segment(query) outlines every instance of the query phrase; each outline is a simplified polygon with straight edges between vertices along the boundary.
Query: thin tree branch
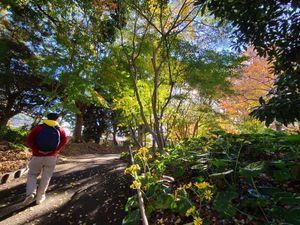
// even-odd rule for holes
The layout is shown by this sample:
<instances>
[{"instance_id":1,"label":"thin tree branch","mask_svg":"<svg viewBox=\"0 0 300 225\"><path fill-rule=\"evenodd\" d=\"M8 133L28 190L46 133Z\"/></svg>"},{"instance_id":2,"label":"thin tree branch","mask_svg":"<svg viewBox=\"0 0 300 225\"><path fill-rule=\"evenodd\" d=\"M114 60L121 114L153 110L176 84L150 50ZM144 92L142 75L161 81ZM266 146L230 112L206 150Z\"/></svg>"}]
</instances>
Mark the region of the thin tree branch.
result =
<instances>
[{"instance_id":1,"label":"thin tree branch","mask_svg":"<svg viewBox=\"0 0 300 225\"><path fill-rule=\"evenodd\" d=\"M37 5L38 8L42 13L43 14L57 27L59 26L59 21L56 20L46 12L44 11L40 5Z\"/></svg>"},{"instance_id":2,"label":"thin tree branch","mask_svg":"<svg viewBox=\"0 0 300 225\"><path fill-rule=\"evenodd\" d=\"M127 4L132 6L134 6L131 8L133 8L145 19L146 19L149 24L158 32L162 35L161 31L160 31L154 23L144 14L142 9L137 5L133 3L131 4L129 4L127 1ZM156 6L153 12L153 15L154 13L157 8L157 6Z\"/></svg>"},{"instance_id":3,"label":"thin tree branch","mask_svg":"<svg viewBox=\"0 0 300 225\"><path fill-rule=\"evenodd\" d=\"M133 81L134 92L137 99L140 110L140 113L143 121L148 130L157 141L157 135L153 129L152 129L147 120L145 116L144 109L144 107L141 101L140 96L138 91L137 82L137 71L135 63L131 61L131 59L128 53L125 49L123 36L121 31L121 43L122 49L123 49L128 61L130 67L131 75L132 83Z\"/></svg>"}]
</instances>

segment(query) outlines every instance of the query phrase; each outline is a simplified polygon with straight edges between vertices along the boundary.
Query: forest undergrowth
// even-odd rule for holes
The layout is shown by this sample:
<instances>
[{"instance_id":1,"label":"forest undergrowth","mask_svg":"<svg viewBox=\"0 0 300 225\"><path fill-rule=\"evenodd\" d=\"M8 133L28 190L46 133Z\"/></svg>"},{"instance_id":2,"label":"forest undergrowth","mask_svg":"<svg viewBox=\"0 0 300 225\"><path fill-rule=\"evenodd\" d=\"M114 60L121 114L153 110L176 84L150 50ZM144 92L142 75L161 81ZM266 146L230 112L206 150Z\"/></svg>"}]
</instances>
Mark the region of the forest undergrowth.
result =
<instances>
[{"instance_id":1,"label":"forest undergrowth","mask_svg":"<svg viewBox=\"0 0 300 225\"><path fill-rule=\"evenodd\" d=\"M143 148L136 152L135 157L137 164L132 165L124 171L133 176L133 182L130 188L142 190L147 214L152 224L192 224L196 225L205 224L251 224L255 225L272 224L300 224L300 218L300 144L300 136L273 132L269 133L243 134L236 135L220 132L212 135L208 138L204 137L184 140L177 146L166 148L164 152L153 154L147 148ZM136 194L128 199L126 210L128 214L122 224L137 224L140 219Z\"/></svg>"}]
</instances>

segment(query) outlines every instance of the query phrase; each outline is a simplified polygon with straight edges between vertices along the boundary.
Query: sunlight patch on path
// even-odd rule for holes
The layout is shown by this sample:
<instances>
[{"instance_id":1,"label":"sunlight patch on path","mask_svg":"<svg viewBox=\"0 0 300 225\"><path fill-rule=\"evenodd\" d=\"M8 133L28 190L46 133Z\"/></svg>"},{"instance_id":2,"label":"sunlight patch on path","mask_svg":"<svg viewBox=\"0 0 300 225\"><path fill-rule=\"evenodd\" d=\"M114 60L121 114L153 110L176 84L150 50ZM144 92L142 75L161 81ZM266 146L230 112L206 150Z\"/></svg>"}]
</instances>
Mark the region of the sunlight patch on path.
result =
<instances>
[{"instance_id":1,"label":"sunlight patch on path","mask_svg":"<svg viewBox=\"0 0 300 225\"><path fill-rule=\"evenodd\" d=\"M42 211L44 215L49 213L48 217L55 216L59 216L55 213L57 213L56 209L58 209L63 206L66 202L70 201L71 197L74 195L75 191L66 191L66 192L59 194L53 193L55 194L49 195L48 195L46 200L42 204L30 207L10 217L5 220L0 222L0 225L8 225L12 224L16 225L30 223L31 225L31 221L34 220L39 223L38 217L42 216L40 212ZM22 203L17 204L19 205L14 205L14 207L23 207ZM6 212L1 212L4 213Z\"/></svg>"},{"instance_id":2,"label":"sunlight patch on path","mask_svg":"<svg viewBox=\"0 0 300 225\"><path fill-rule=\"evenodd\" d=\"M81 205L81 199L82 193L93 198L93 193L100 190L99 189L104 188L107 182L106 178L112 174L122 174L125 164L119 161L119 154L109 154L105 155L91 154L73 157L64 157L56 167L52 182L50 182L46 201L41 204L25 208L23 204L18 202L23 200L18 198L24 196L20 192L18 197L13 197L12 206L5 203L6 207L2 208L0 214L4 216L4 220L0 222L0 225L31 224L43 224L46 220L50 221L54 219L74 217L74 210L72 205L69 204ZM5 186L4 190L13 190L2 200L10 199L11 194L18 188L21 191L23 187L25 192L25 188L26 176L16 182L12 182ZM99 195L105 198L101 200L96 198L97 202L99 200L99 205L100 206L88 213L90 217L95 217L100 208L104 204L108 204L111 208L110 197L104 197L107 189L103 189L103 194ZM115 196L125 197L122 192L120 193L115 193ZM69 208L66 212L62 211L63 208ZM86 189L92 192L90 193L86 193Z\"/></svg>"}]
</instances>

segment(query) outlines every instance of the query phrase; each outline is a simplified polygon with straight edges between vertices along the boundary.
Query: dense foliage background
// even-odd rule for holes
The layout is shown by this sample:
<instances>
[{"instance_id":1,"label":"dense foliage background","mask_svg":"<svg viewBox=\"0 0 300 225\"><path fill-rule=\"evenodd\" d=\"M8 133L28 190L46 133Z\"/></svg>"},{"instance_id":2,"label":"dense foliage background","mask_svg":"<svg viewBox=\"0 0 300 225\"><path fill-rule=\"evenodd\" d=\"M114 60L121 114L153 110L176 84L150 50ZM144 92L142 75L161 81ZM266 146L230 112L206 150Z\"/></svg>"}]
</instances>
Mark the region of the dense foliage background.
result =
<instances>
[{"instance_id":1,"label":"dense foliage background","mask_svg":"<svg viewBox=\"0 0 300 225\"><path fill-rule=\"evenodd\" d=\"M296 0L250 1L234 0L167 1L163 0L140 1L130 0L50 0L3 0L0 4L0 127L1 141L8 141L23 148L24 138L29 130L40 122L49 111L61 113L62 123L69 128L73 142L91 142L100 143L110 140L113 145L118 145L121 138L136 149L136 164L125 172L133 176L132 188L141 190L145 199L147 217L155 224L221 224L299 224L299 157L300 79L299 37L300 29L300 5ZM140 219L135 196L128 200L128 217L124 219L124 224L137 224ZM13 129L17 120L27 115L33 120L20 129Z\"/></svg>"}]
</instances>

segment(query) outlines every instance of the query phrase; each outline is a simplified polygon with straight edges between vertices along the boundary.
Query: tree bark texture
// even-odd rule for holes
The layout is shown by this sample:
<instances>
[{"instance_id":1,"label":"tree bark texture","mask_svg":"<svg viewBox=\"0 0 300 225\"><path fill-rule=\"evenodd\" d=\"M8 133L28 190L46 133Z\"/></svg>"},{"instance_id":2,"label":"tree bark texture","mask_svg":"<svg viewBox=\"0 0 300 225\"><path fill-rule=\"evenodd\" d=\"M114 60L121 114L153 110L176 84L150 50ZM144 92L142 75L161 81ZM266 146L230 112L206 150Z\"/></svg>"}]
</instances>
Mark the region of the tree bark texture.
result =
<instances>
[{"instance_id":1,"label":"tree bark texture","mask_svg":"<svg viewBox=\"0 0 300 225\"><path fill-rule=\"evenodd\" d=\"M82 142L82 133L83 119L83 115L81 113L77 113L76 115L76 119L75 126L73 134L74 141L75 143L79 143Z\"/></svg>"}]
</instances>

